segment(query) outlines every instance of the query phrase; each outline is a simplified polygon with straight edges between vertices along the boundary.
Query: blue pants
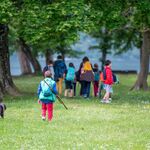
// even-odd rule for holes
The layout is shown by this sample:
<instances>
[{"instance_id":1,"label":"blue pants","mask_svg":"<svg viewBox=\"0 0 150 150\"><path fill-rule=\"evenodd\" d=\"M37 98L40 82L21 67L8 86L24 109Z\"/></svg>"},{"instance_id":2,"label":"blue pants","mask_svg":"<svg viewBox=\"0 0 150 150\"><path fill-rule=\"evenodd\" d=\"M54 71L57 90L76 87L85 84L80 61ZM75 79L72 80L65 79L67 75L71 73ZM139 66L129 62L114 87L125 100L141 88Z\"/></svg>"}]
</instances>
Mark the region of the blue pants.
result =
<instances>
[{"instance_id":1,"label":"blue pants","mask_svg":"<svg viewBox=\"0 0 150 150\"><path fill-rule=\"evenodd\" d=\"M85 81L83 81L83 93L84 97L89 97L90 95L90 88L91 82Z\"/></svg>"}]
</instances>

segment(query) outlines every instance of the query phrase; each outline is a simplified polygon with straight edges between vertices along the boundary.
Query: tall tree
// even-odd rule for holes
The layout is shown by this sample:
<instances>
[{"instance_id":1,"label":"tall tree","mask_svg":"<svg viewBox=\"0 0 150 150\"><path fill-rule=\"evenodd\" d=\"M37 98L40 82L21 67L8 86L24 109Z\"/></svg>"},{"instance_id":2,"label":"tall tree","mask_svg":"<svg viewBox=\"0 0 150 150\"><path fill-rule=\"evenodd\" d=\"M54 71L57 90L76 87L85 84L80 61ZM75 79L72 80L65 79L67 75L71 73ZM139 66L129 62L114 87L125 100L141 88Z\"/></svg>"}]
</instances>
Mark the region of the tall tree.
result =
<instances>
[{"instance_id":1,"label":"tall tree","mask_svg":"<svg viewBox=\"0 0 150 150\"><path fill-rule=\"evenodd\" d=\"M10 71L10 64L9 57L8 40L8 26L6 25L0 24L0 61L1 59L0 63L1 77L1 88L2 88L7 92L10 94L15 95L17 94L17 90L13 82L12 77Z\"/></svg>"},{"instance_id":2,"label":"tall tree","mask_svg":"<svg viewBox=\"0 0 150 150\"><path fill-rule=\"evenodd\" d=\"M28 58L26 55L25 51L24 53L24 48L22 44L22 43L19 42L21 41L18 41L19 49L17 52L18 54L20 64L21 70L22 75L31 74L32 72L29 59Z\"/></svg>"},{"instance_id":3,"label":"tall tree","mask_svg":"<svg viewBox=\"0 0 150 150\"><path fill-rule=\"evenodd\" d=\"M96 32L92 32L91 34L92 36L93 37L97 39L98 45L91 46L90 49L97 49L99 50L101 54L100 58L101 64L101 70L103 70L104 64L106 60L107 56L107 54L110 54L111 53L112 45L112 41L113 43L112 38L111 32L110 32L105 28L101 28L100 30Z\"/></svg>"},{"instance_id":4,"label":"tall tree","mask_svg":"<svg viewBox=\"0 0 150 150\"><path fill-rule=\"evenodd\" d=\"M150 49L149 45L147 41L149 40L150 22L150 4L149 0L138 1L134 0L133 1L127 0L121 0L111 1L103 0L99 1L85 0L86 4L88 4L90 8L91 12L92 15L89 17L94 18L93 24L94 22L94 26L104 26L110 29L111 30L122 29L120 28L134 29L139 31L143 37L142 46L141 44L142 50L142 56L141 63L140 72L135 85L135 89L144 89L144 90L148 88L147 83L148 67L149 61L149 57L145 57L149 54L149 49Z\"/></svg>"}]
</instances>

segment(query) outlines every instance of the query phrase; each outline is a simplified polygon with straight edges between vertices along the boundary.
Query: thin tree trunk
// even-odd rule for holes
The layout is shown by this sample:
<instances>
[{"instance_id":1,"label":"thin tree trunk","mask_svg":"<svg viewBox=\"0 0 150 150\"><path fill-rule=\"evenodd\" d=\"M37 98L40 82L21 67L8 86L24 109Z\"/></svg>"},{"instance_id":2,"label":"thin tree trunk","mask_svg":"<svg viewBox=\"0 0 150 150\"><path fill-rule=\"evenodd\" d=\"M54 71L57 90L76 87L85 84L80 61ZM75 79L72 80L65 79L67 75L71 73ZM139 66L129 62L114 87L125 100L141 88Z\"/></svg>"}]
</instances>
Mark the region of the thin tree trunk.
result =
<instances>
[{"instance_id":1,"label":"thin tree trunk","mask_svg":"<svg viewBox=\"0 0 150 150\"><path fill-rule=\"evenodd\" d=\"M53 61L53 55L52 57L53 53L51 49L46 49L45 56L46 60L46 64L48 64L48 61L51 60Z\"/></svg>"},{"instance_id":2,"label":"thin tree trunk","mask_svg":"<svg viewBox=\"0 0 150 150\"><path fill-rule=\"evenodd\" d=\"M4 88L3 83L2 80L3 82L2 77L2 69L0 64L0 100L1 102L4 92Z\"/></svg>"},{"instance_id":3,"label":"thin tree trunk","mask_svg":"<svg viewBox=\"0 0 150 150\"><path fill-rule=\"evenodd\" d=\"M104 68L105 63L107 54L107 50L103 50L102 52L101 63L102 63L101 66L101 70L105 69Z\"/></svg>"},{"instance_id":4,"label":"thin tree trunk","mask_svg":"<svg viewBox=\"0 0 150 150\"><path fill-rule=\"evenodd\" d=\"M24 50L23 48L24 52L29 60L33 67L35 75L36 74L41 73L41 67L38 61L33 55L31 51L31 49L25 42L21 37L20 40L21 41L24 48Z\"/></svg>"},{"instance_id":5,"label":"thin tree trunk","mask_svg":"<svg viewBox=\"0 0 150 150\"><path fill-rule=\"evenodd\" d=\"M21 42L19 41L18 40L19 48L18 52L19 60L21 68L22 75L31 74L32 74L32 72L31 68L30 63L25 53L24 52L23 48L24 50L24 48Z\"/></svg>"},{"instance_id":6,"label":"thin tree trunk","mask_svg":"<svg viewBox=\"0 0 150 150\"><path fill-rule=\"evenodd\" d=\"M2 82L1 80L1 85L6 92L12 95L18 95L18 92L16 86L14 85L10 71L10 62L9 57L8 40L8 26L6 25L0 24L0 61L1 59L0 63L1 77Z\"/></svg>"},{"instance_id":7,"label":"thin tree trunk","mask_svg":"<svg viewBox=\"0 0 150 150\"><path fill-rule=\"evenodd\" d=\"M136 89L134 90L139 90L141 89L146 90L148 89L148 85L147 81L149 69L149 62L150 46L150 31L147 31L143 33L143 42L141 52L140 71L138 75L137 79L134 85L131 89L131 90Z\"/></svg>"}]
</instances>

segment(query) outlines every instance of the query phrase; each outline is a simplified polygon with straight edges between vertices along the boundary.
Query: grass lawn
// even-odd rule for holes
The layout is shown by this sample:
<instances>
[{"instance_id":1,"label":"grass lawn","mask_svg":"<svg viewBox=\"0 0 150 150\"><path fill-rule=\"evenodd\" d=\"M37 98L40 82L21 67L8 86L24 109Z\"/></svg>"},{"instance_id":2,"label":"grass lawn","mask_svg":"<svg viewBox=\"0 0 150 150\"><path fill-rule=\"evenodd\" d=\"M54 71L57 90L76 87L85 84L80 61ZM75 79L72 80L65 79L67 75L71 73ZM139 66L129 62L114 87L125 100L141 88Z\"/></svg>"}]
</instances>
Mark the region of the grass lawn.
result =
<instances>
[{"instance_id":1,"label":"grass lawn","mask_svg":"<svg viewBox=\"0 0 150 150\"><path fill-rule=\"evenodd\" d=\"M24 77L14 78L15 83L19 89L23 92L23 96L19 97L14 97L6 96L4 100L7 106L7 109L5 115L5 119L0 119L0 150L55 150L59 149L82 150L123 150L150 150L150 91L144 92L145 91L135 92L130 92L129 89L135 80L136 75L120 75L120 84L114 86L113 100L111 104L101 104L98 98L91 98L89 101L79 97L72 99L63 99L70 110L65 110L63 106L57 101L55 104L53 121L50 123L42 121L41 118L40 104L37 103L36 92L38 84L42 77Z\"/></svg>"}]
</instances>

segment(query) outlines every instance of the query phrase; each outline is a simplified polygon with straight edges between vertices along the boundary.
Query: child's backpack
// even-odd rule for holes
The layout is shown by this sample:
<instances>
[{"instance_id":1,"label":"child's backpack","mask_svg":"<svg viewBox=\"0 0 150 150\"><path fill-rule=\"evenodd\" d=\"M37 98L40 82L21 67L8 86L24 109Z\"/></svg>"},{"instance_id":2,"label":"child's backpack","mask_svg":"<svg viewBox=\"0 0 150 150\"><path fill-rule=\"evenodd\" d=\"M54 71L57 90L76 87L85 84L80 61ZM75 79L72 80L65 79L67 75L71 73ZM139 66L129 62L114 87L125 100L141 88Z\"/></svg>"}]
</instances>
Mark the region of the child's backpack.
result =
<instances>
[{"instance_id":1,"label":"child's backpack","mask_svg":"<svg viewBox=\"0 0 150 150\"><path fill-rule=\"evenodd\" d=\"M106 80L106 70L104 68L103 70L100 74L100 81L103 82Z\"/></svg>"},{"instance_id":2,"label":"child's backpack","mask_svg":"<svg viewBox=\"0 0 150 150\"><path fill-rule=\"evenodd\" d=\"M113 73L113 82L117 84L118 82L119 84L119 80L117 76Z\"/></svg>"},{"instance_id":3,"label":"child's backpack","mask_svg":"<svg viewBox=\"0 0 150 150\"><path fill-rule=\"evenodd\" d=\"M99 71L95 71L97 72L94 72L94 81L99 81L100 75Z\"/></svg>"},{"instance_id":4,"label":"child's backpack","mask_svg":"<svg viewBox=\"0 0 150 150\"><path fill-rule=\"evenodd\" d=\"M48 79L43 79L46 80L41 82L42 92L44 97L48 97L52 95L52 90L50 89L51 85L50 80Z\"/></svg>"},{"instance_id":5,"label":"child's backpack","mask_svg":"<svg viewBox=\"0 0 150 150\"><path fill-rule=\"evenodd\" d=\"M66 79L68 81L74 81L75 75L75 69L73 67L69 67L67 72Z\"/></svg>"}]
</instances>

